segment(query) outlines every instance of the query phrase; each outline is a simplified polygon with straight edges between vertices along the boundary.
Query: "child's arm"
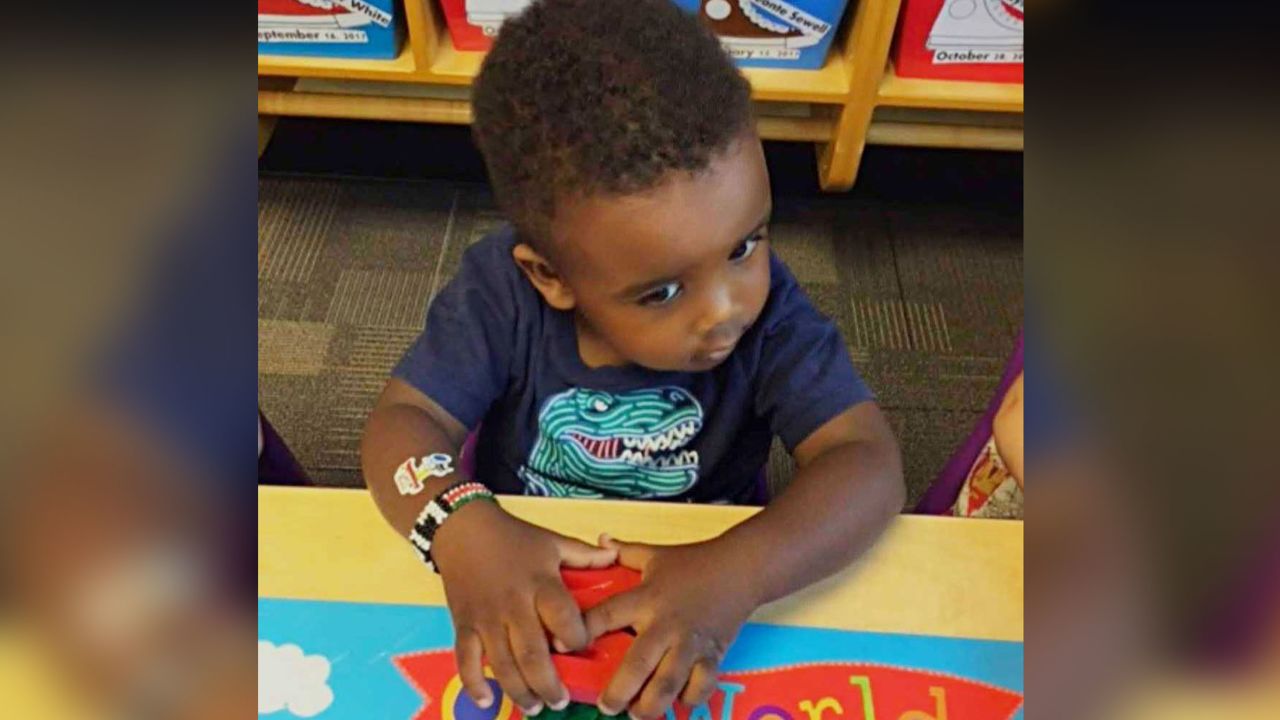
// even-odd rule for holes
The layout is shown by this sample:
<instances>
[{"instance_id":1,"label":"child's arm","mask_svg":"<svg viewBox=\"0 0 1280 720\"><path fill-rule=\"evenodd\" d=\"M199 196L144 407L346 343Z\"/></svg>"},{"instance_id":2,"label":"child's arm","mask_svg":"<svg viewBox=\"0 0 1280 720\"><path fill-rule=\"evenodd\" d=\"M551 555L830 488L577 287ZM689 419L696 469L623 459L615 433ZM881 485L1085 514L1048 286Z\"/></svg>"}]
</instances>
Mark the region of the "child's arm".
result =
<instances>
[{"instance_id":1,"label":"child's arm","mask_svg":"<svg viewBox=\"0 0 1280 720\"><path fill-rule=\"evenodd\" d=\"M458 671L467 692L480 707L488 707L494 700L482 670L486 660L506 694L529 716L539 713L543 704L561 708L570 699L551 662L546 632L550 632L562 648L581 649L589 641L582 617L559 575L560 566L601 567L614 563L616 552L591 546L518 520L491 502L469 502L439 527L432 545L432 556L440 571L455 625ZM366 481L383 516L402 537L407 537L423 507L440 492L463 477L460 473L425 480L423 490L416 494L401 494L394 480L395 469L407 459L443 452L455 460L467 434L464 425L424 394L394 377L388 384L369 419L362 444L362 463Z\"/></svg>"},{"instance_id":2,"label":"child's arm","mask_svg":"<svg viewBox=\"0 0 1280 720\"><path fill-rule=\"evenodd\" d=\"M901 509L905 494L899 450L886 420L873 401L859 403L824 424L795 448L798 471L786 491L759 513L715 539L687 546L658 547L604 540L606 546L619 548L621 561L644 572L644 586L588 611L587 626L593 636L629 625L639 632L631 651L601 697L600 708L608 714L629 707L636 718L658 718L677 697L691 705L706 701L715 688L715 676L720 660L742 624L759 605L790 594L846 566L868 549Z\"/></svg>"},{"instance_id":3,"label":"child's arm","mask_svg":"<svg viewBox=\"0 0 1280 720\"><path fill-rule=\"evenodd\" d=\"M426 478L423 491L415 495L400 493L393 479L397 468L409 458L418 458L435 453L443 453L456 461L466 437L466 428L428 397L400 379L392 378L384 389L367 423L361 449L362 467L367 484L380 511L391 526L401 535L407 537L425 504L461 477L458 473L443 477Z\"/></svg>"},{"instance_id":4,"label":"child's arm","mask_svg":"<svg viewBox=\"0 0 1280 720\"><path fill-rule=\"evenodd\" d=\"M993 421L993 433L999 455L1019 487L1023 487L1024 447L1023 374L1019 373L1016 379L1007 390L1000 407Z\"/></svg>"},{"instance_id":5,"label":"child's arm","mask_svg":"<svg viewBox=\"0 0 1280 720\"><path fill-rule=\"evenodd\" d=\"M872 545L894 516L900 512L906 497L899 448L883 414L874 402L868 401L859 404L830 420L798 445L794 454L799 469L788 488L762 512L726 533L725 540L744 553L759 553L768 560L756 573L764 603L788 595L848 565Z\"/></svg>"},{"instance_id":6,"label":"child's arm","mask_svg":"<svg viewBox=\"0 0 1280 720\"><path fill-rule=\"evenodd\" d=\"M794 455L798 469L789 487L760 513L724 534L723 541L734 548L734 552L761 558L760 567L755 571L756 589L763 603L788 595L847 566L870 548L905 503L905 488L899 448L885 418L875 402L866 401L831 419L797 446Z\"/></svg>"}]
</instances>

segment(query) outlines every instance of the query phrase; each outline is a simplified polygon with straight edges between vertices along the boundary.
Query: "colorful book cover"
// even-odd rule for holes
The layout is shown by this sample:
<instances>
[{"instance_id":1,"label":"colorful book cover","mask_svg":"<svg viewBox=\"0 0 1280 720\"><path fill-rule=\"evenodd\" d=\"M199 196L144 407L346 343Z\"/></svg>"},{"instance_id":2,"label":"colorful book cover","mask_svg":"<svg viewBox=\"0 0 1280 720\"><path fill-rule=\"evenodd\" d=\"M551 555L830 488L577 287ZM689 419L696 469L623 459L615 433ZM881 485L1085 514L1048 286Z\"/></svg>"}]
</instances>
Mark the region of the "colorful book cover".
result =
<instances>
[{"instance_id":1,"label":"colorful book cover","mask_svg":"<svg viewBox=\"0 0 1280 720\"><path fill-rule=\"evenodd\" d=\"M717 690L708 703L694 708L677 704L665 720L1006 720L1023 716L1023 644L1016 642L846 631L749 623L724 658ZM259 603L259 717L379 718L411 720L523 720L520 711L493 685L497 701L486 711L475 706L461 690L452 651L453 631L447 608L435 607L260 598ZM544 720L588 720L594 706L576 705L558 714L544 710Z\"/></svg>"}]
</instances>

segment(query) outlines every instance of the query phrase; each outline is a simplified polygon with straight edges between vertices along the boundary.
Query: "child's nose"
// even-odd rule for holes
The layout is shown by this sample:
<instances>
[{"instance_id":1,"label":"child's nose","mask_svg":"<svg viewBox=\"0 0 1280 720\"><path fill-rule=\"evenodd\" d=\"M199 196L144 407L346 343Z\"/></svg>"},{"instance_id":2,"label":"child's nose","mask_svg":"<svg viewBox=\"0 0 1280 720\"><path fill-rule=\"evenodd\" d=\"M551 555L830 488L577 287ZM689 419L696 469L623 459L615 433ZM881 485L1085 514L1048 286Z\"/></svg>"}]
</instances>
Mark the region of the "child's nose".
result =
<instances>
[{"instance_id":1,"label":"child's nose","mask_svg":"<svg viewBox=\"0 0 1280 720\"><path fill-rule=\"evenodd\" d=\"M699 327L699 334L703 337L712 337L721 332L728 326L734 315L734 302L729 286L721 285L710 290L706 295L703 305Z\"/></svg>"}]
</instances>

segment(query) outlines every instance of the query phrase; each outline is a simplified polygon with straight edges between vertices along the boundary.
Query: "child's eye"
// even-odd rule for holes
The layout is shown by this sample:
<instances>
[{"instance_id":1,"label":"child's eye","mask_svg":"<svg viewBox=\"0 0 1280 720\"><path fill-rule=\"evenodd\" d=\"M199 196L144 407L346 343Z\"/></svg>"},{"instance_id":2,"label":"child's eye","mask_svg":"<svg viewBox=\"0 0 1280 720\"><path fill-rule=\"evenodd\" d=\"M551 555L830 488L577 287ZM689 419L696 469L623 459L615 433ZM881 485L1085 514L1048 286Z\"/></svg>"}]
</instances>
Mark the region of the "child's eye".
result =
<instances>
[{"instance_id":1,"label":"child's eye","mask_svg":"<svg viewBox=\"0 0 1280 720\"><path fill-rule=\"evenodd\" d=\"M757 235L744 241L734 249L729 258L732 261L739 261L744 260L752 255L761 239L761 235Z\"/></svg>"},{"instance_id":2,"label":"child's eye","mask_svg":"<svg viewBox=\"0 0 1280 720\"><path fill-rule=\"evenodd\" d=\"M646 306L659 306L668 304L678 297L682 289L680 284L673 282L654 289L639 298L639 304Z\"/></svg>"}]
</instances>

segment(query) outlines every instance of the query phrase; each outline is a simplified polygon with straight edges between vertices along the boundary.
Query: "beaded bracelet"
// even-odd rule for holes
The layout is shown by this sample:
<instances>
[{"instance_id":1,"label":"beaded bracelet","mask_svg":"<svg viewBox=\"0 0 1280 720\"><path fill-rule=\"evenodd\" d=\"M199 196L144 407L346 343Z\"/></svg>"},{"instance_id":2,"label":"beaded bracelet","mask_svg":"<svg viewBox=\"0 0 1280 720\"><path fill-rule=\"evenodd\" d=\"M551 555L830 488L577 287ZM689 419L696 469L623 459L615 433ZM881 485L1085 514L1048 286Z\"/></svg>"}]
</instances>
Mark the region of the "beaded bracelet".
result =
<instances>
[{"instance_id":1,"label":"beaded bracelet","mask_svg":"<svg viewBox=\"0 0 1280 720\"><path fill-rule=\"evenodd\" d=\"M409 535L409 539L427 566L438 574L439 570L431 555L431 549L435 534L448 517L469 503L478 500L485 500L497 503L496 496L482 484L472 481L462 481L449 486L426 505L418 517Z\"/></svg>"}]
</instances>

